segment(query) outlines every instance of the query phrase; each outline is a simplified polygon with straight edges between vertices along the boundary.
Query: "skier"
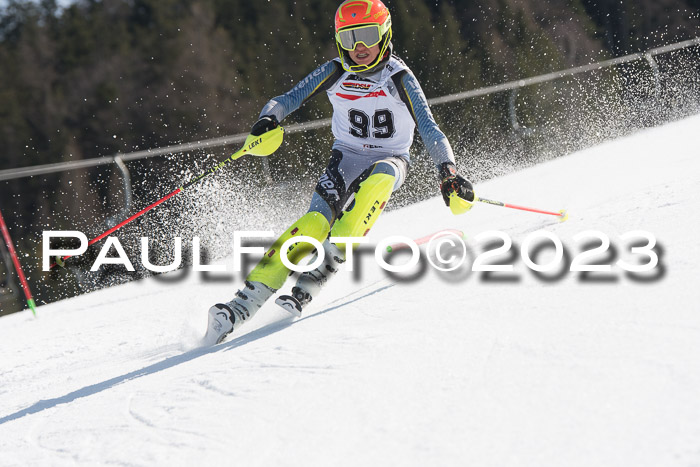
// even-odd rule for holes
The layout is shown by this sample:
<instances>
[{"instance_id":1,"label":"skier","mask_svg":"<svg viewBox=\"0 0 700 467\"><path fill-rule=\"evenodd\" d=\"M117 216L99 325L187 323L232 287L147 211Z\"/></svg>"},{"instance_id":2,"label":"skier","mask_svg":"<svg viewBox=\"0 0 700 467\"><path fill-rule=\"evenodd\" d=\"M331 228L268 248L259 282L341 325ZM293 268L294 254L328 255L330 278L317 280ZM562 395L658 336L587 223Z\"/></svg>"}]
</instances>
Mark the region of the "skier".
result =
<instances>
[{"instance_id":1,"label":"skier","mask_svg":"<svg viewBox=\"0 0 700 467\"><path fill-rule=\"evenodd\" d=\"M308 211L278 238L247 277L244 286L230 302L210 307L207 340L218 343L252 317L273 294L282 287L289 273L280 258L280 247L289 238L302 235L312 237L324 243L325 259L318 269L301 274L290 296L279 297L277 303L298 315L344 261L345 245L329 243L328 237L359 237L366 235L385 206L391 194L403 184L410 161L409 154L416 126L438 171L443 200L456 213L470 209L474 196L472 184L457 173L452 148L435 121L419 84L412 72L392 51L391 15L380 0L346 0L338 8L335 17L335 38L339 56L317 68L288 92L271 100L265 105L251 131L252 135L259 136L278 127L281 121L308 100L325 91L333 107L332 130L335 139L329 163L315 188ZM291 263L297 264L314 249L309 243L300 242L286 255Z\"/></svg>"}]
</instances>

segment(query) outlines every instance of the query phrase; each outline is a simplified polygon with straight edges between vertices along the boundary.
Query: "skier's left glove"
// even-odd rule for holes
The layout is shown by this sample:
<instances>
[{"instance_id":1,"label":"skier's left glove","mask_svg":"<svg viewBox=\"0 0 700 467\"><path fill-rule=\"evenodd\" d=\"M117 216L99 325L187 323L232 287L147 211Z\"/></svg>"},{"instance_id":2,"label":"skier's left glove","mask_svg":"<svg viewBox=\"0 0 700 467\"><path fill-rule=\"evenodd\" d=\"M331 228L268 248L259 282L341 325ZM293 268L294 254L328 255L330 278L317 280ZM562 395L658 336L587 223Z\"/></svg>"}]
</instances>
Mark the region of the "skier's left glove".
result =
<instances>
[{"instance_id":1,"label":"skier's left glove","mask_svg":"<svg viewBox=\"0 0 700 467\"><path fill-rule=\"evenodd\" d=\"M260 118L252 127L250 133L254 136L259 136L278 127L280 123L274 115L268 115Z\"/></svg>"},{"instance_id":2,"label":"skier's left glove","mask_svg":"<svg viewBox=\"0 0 700 467\"><path fill-rule=\"evenodd\" d=\"M454 214L461 214L471 209L475 198L473 187L470 181L458 174L454 163L450 162L444 162L440 167L439 175L441 180L440 187L442 196L445 203L451 209Z\"/></svg>"}]
</instances>

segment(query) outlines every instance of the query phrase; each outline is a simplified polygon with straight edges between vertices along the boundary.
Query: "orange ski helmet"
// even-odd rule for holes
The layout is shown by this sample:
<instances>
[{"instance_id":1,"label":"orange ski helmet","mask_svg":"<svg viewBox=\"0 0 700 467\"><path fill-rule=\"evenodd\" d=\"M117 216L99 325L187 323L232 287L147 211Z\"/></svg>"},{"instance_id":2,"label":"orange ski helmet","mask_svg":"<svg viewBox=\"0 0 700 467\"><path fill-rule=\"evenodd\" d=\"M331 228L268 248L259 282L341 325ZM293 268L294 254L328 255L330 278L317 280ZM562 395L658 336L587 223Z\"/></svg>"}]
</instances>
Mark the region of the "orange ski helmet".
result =
<instances>
[{"instance_id":1,"label":"orange ski helmet","mask_svg":"<svg viewBox=\"0 0 700 467\"><path fill-rule=\"evenodd\" d=\"M345 0L339 7L335 16L335 39L342 65L345 70L353 72L360 72L372 69L385 58L392 35L390 13L384 4L379 0ZM375 61L368 65L357 65L351 60L347 51L354 50L359 42L368 47L380 45L380 51Z\"/></svg>"}]
</instances>

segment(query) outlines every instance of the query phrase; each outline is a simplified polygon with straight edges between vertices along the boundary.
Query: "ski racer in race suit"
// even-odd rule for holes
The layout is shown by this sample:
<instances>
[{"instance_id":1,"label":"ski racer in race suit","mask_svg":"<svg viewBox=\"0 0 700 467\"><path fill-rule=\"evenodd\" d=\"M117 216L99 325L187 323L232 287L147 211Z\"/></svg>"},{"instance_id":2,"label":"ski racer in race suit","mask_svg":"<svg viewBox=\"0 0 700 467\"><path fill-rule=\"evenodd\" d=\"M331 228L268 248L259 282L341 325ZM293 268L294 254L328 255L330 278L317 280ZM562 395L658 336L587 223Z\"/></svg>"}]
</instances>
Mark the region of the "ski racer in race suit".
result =
<instances>
[{"instance_id":1,"label":"ski racer in race suit","mask_svg":"<svg viewBox=\"0 0 700 467\"><path fill-rule=\"evenodd\" d=\"M285 94L273 98L265 105L251 131L256 137L276 128L283 119L313 97L326 93L333 107L332 130L335 139L329 163L318 182L308 211L277 239L246 279L245 286L231 302L214 305L210 310L210 327L218 328L217 342L253 316L266 300L282 287L289 273L280 258L280 247L289 237L302 235L312 237L324 243L325 260L316 270L302 274L292 292L290 311L297 315L344 260L345 245L329 243L328 237L361 237L368 233L394 191L403 184L410 161L409 153L416 126L439 173L444 201L449 207L451 195L457 194L461 200L474 201L472 184L457 173L452 149L446 137L435 122L419 83L407 65L392 53L391 15L380 0L347 0L340 5L335 16L336 42L340 56L321 65ZM299 243L286 255L290 262L298 264L314 247L307 243Z\"/></svg>"}]
</instances>

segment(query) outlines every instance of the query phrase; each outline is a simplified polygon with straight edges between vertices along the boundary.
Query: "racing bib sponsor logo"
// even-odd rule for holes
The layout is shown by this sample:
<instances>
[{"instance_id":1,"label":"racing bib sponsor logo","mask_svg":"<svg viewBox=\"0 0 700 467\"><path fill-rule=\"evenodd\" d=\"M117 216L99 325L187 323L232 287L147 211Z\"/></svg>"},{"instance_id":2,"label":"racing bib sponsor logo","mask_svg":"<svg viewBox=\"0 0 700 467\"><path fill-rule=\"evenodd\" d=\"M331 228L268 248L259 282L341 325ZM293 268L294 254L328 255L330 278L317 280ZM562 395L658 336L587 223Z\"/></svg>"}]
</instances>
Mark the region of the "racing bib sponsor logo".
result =
<instances>
[{"instance_id":1,"label":"racing bib sponsor logo","mask_svg":"<svg viewBox=\"0 0 700 467\"><path fill-rule=\"evenodd\" d=\"M353 91L363 91L365 92L370 90L372 85L369 83L365 83L349 81L346 81L341 84L341 88L344 90Z\"/></svg>"}]
</instances>

